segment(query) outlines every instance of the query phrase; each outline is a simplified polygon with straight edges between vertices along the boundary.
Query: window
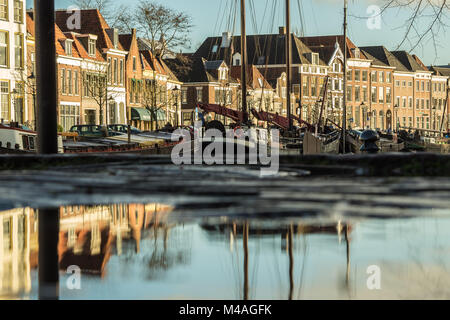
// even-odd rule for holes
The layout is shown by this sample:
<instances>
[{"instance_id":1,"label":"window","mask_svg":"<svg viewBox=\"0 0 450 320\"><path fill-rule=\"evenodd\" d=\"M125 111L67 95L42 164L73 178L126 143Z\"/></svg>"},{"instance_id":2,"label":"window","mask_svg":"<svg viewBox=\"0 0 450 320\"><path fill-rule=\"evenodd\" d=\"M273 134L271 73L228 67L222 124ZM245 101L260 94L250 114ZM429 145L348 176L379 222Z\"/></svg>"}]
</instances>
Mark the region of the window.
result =
<instances>
[{"instance_id":1,"label":"window","mask_svg":"<svg viewBox=\"0 0 450 320\"><path fill-rule=\"evenodd\" d=\"M355 88L355 101L358 102L359 102L361 97L360 96L360 88L361 87L357 86Z\"/></svg>"},{"instance_id":2,"label":"window","mask_svg":"<svg viewBox=\"0 0 450 320\"><path fill-rule=\"evenodd\" d=\"M355 81L360 81L361 79L361 71L359 70L355 70Z\"/></svg>"},{"instance_id":3,"label":"window","mask_svg":"<svg viewBox=\"0 0 450 320\"><path fill-rule=\"evenodd\" d=\"M5 120L9 120L9 109L10 105L9 92L9 82L7 81L0 81L0 118Z\"/></svg>"},{"instance_id":4,"label":"window","mask_svg":"<svg viewBox=\"0 0 450 320\"><path fill-rule=\"evenodd\" d=\"M387 81L388 83L392 83L392 73L390 72L388 72L386 73L387 77Z\"/></svg>"},{"instance_id":5,"label":"window","mask_svg":"<svg viewBox=\"0 0 450 320\"><path fill-rule=\"evenodd\" d=\"M73 89L72 74L72 70L68 69L70 70L67 70L68 87L68 93L71 94L73 93Z\"/></svg>"},{"instance_id":6,"label":"window","mask_svg":"<svg viewBox=\"0 0 450 320\"><path fill-rule=\"evenodd\" d=\"M8 20L8 1L10 0L0 0L0 19L4 20Z\"/></svg>"},{"instance_id":7,"label":"window","mask_svg":"<svg viewBox=\"0 0 450 320\"><path fill-rule=\"evenodd\" d=\"M419 91L420 91L420 82L418 81L416 81L416 90Z\"/></svg>"},{"instance_id":8,"label":"window","mask_svg":"<svg viewBox=\"0 0 450 320\"><path fill-rule=\"evenodd\" d=\"M348 101L352 101L352 86L347 86L347 99Z\"/></svg>"},{"instance_id":9,"label":"window","mask_svg":"<svg viewBox=\"0 0 450 320\"><path fill-rule=\"evenodd\" d=\"M376 71L372 71L371 74L371 81L373 82L377 82L377 73Z\"/></svg>"},{"instance_id":10,"label":"window","mask_svg":"<svg viewBox=\"0 0 450 320\"><path fill-rule=\"evenodd\" d=\"M319 55L317 53L313 53L312 56L312 64L317 65L319 64Z\"/></svg>"},{"instance_id":11,"label":"window","mask_svg":"<svg viewBox=\"0 0 450 320\"><path fill-rule=\"evenodd\" d=\"M426 109L430 109L430 101L428 98L426 101Z\"/></svg>"},{"instance_id":12,"label":"window","mask_svg":"<svg viewBox=\"0 0 450 320\"><path fill-rule=\"evenodd\" d=\"M317 87L318 81L316 76L315 78L311 78L311 96L317 96Z\"/></svg>"},{"instance_id":13,"label":"window","mask_svg":"<svg viewBox=\"0 0 450 320\"><path fill-rule=\"evenodd\" d=\"M352 70L348 70L347 73L347 81L352 81Z\"/></svg>"},{"instance_id":14,"label":"window","mask_svg":"<svg viewBox=\"0 0 450 320\"><path fill-rule=\"evenodd\" d=\"M112 80L112 62L111 58L108 58L108 83L111 84Z\"/></svg>"},{"instance_id":15,"label":"window","mask_svg":"<svg viewBox=\"0 0 450 320\"><path fill-rule=\"evenodd\" d=\"M368 73L367 71L362 71L362 81L367 81Z\"/></svg>"},{"instance_id":16,"label":"window","mask_svg":"<svg viewBox=\"0 0 450 320\"><path fill-rule=\"evenodd\" d=\"M424 109L424 104L425 106L424 100L425 99L421 99L421 109Z\"/></svg>"},{"instance_id":17,"label":"window","mask_svg":"<svg viewBox=\"0 0 450 320\"><path fill-rule=\"evenodd\" d=\"M61 105L59 109L59 124L63 127L64 131L68 131L70 130L72 126L77 125L80 123L80 108L79 106L69 105Z\"/></svg>"},{"instance_id":18,"label":"window","mask_svg":"<svg viewBox=\"0 0 450 320\"><path fill-rule=\"evenodd\" d=\"M75 95L79 95L79 75L78 71L74 71L74 91Z\"/></svg>"},{"instance_id":19,"label":"window","mask_svg":"<svg viewBox=\"0 0 450 320\"><path fill-rule=\"evenodd\" d=\"M386 103L391 103L391 89L390 87L386 87Z\"/></svg>"},{"instance_id":20,"label":"window","mask_svg":"<svg viewBox=\"0 0 450 320\"><path fill-rule=\"evenodd\" d=\"M427 82L426 89L427 92L431 91L430 90L430 82Z\"/></svg>"},{"instance_id":21,"label":"window","mask_svg":"<svg viewBox=\"0 0 450 320\"><path fill-rule=\"evenodd\" d=\"M381 87L379 89L379 103L384 103L384 89L385 88Z\"/></svg>"},{"instance_id":22,"label":"window","mask_svg":"<svg viewBox=\"0 0 450 320\"><path fill-rule=\"evenodd\" d=\"M408 82L408 87L412 88L413 86L413 82L411 81Z\"/></svg>"},{"instance_id":23,"label":"window","mask_svg":"<svg viewBox=\"0 0 450 320\"><path fill-rule=\"evenodd\" d=\"M403 98L402 102L403 100L402 107L405 108L406 108L407 100L406 96L405 98L404 96Z\"/></svg>"},{"instance_id":24,"label":"window","mask_svg":"<svg viewBox=\"0 0 450 320\"><path fill-rule=\"evenodd\" d=\"M425 83L423 80L421 83L421 90L422 92L425 91Z\"/></svg>"},{"instance_id":25,"label":"window","mask_svg":"<svg viewBox=\"0 0 450 320\"><path fill-rule=\"evenodd\" d=\"M133 57L132 63L133 65L133 71L136 71L137 69L136 57L134 55Z\"/></svg>"},{"instance_id":26,"label":"window","mask_svg":"<svg viewBox=\"0 0 450 320\"><path fill-rule=\"evenodd\" d=\"M419 109L420 107L420 99L416 99L416 109Z\"/></svg>"},{"instance_id":27,"label":"window","mask_svg":"<svg viewBox=\"0 0 450 320\"><path fill-rule=\"evenodd\" d=\"M122 58L120 61L119 79L119 82L122 86L124 82L124 63Z\"/></svg>"},{"instance_id":28,"label":"window","mask_svg":"<svg viewBox=\"0 0 450 320\"><path fill-rule=\"evenodd\" d=\"M396 97L396 106L400 106L400 97Z\"/></svg>"},{"instance_id":29,"label":"window","mask_svg":"<svg viewBox=\"0 0 450 320\"><path fill-rule=\"evenodd\" d=\"M378 102L377 101L377 89L376 87L372 87L371 90L371 101L374 103Z\"/></svg>"},{"instance_id":30,"label":"window","mask_svg":"<svg viewBox=\"0 0 450 320\"><path fill-rule=\"evenodd\" d=\"M72 41L68 39L65 42L65 51L66 55L71 56L72 56Z\"/></svg>"},{"instance_id":31,"label":"window","mask_svg":"<svg viewBox=\"0 0 450 320\"><path fill-rule=\"evenodd\" d=\"M379 82L381 83L385 82L385 73L381 71L380 73L379 71Z\"/></svg>"},{"instance_id":32,"label":"window","mask_svg":"<svg viewBox=\"0 0 450 320\"><path fill-rule=\"evenodd\" d=\"M201 102L199 103L203 102L203 92L202 88L198 88L196 89L197 97L197 102Z\"/></svg>"},{"instance_id":33,"label":"window","mask_svg":"<svg viewBox=\"0 0 450 320\"><path fill-rule=\"evenodd\" d=\"M405 87L406 89L406 81L402 81L402 87Z\"/></svg>"},{"instance_id":34,"label":"window","mask_svg":"<svg viewBox=\"0 0 450 320\"><path fill-rule=\"evenodd\" d=\"M396 82L395 80L395 85L396 87L400 87L400 82L398 79Z\"/></svg>"},{"instance_id":35,"label":"window","mask_svg":"<svg viewBox=\"0 0 450 320\"><path fill-rule=\"evenodd\" d=\"M61 92L64 94L66 94L66 71L67 70L63 69L61 71Z\"/></svg>"},{"instance_id":36,"label":"window","mask_svg":"<svg viewBox=\"0 0 450 320\"><path fill-rule=\"evenodd\" d=\"M21 0L14 0L14 21L19 23L23 23L23 1Z\"/></svg>"},{"instance_id":37,"label":"window","mask_svg":"<svg viewBox=\"0 0 450 320\"><path fill-rule=\"evenodd\" d=\"M309 96L308 78L309 77L304 76L303 79L303 84L302 82L303 88L302 90L303 96Z\"/></svg>"},{"instance_id":38,"label":"window","mask_svg":"<svg viewBox=\"0 0 450 320\"><path fill-rule=\"evenodd\" d=\"M362 97L364 102L367 102L368 100L368 92L367 87L363 87L362 92Z\"/></svg>"},{"instance_id":39,"label":"window","mask_svg":"<svg viewBox=\"0 0 450 320\"><path fill-rule=\"evenodd\" d=\"M23 68L24 64L23 53L24 52L23 47L23 35L21 34L15 34L15 64L16 68Z\"/></svg>"},{"instance_id":40,"label":"window","mask_svg":"<svg viewBox=\"0 0 450 320\"><path fill-rule=\"evenodd\" d=\"M88 42L88 54L91 56L95 56L96 54L96 41L92 39L89 39Z\"/></svg>"},{"instance_id":41,"label":"window","mask_svg":"<svg viewBox=\"0 0 450 320\"><path fill-rule=\"evenodd\" d=\"M8 60L9 50L9 40L8 42L9 33L6 31L0 31L0 66L7 67L8 67L8 63L9 59Z\"/></svg>"},{"instance_id":42,"label":"window","mask_svg":"<svg viewBox=\"0 0 450 320\"><path fill-rule=\"evenodd\" d=\"M117 59L114 59L113 72L113 80L114 84L117 84L118 78L118 63Z\"/></svg>"},{"instance_id":43,"label":"window","mask_svg":"<svg viewBox=\"0 0 450 320\"><path fill-rule=\"evenodd\" d=\"M411 97L409 97L409 104L408 106L411 110L413 107L413 98Z\"/></svg>"}]
</instances>

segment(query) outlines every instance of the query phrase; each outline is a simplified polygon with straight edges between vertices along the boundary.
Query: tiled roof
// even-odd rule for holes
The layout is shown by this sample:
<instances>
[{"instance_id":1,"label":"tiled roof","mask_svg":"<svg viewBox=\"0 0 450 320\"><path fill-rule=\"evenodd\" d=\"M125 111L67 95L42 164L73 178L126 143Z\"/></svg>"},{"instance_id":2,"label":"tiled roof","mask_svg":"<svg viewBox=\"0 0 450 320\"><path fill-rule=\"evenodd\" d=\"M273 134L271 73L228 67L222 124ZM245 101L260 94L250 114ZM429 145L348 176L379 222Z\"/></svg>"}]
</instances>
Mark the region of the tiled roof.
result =
<instances>
[{"instance_id":1,"label":"tiled roof","mask_svg":"<svg viewBox=\"0 0 450 320\"><path fill-rule=\"evenodd\" d=\"M388 50L383 46L368 46L366 47L360 47L360 49L368 55L369 59L374 58L374 65L377 65L393 67L400 71L409 71L397 58L393 53Z\"/></svg>"},{"instance_id":2,"label":"tiled roof","mask_svg":"<svg viewBox=\"0 0 450 320\"><path fill-rule=\"evenodd\" d=\"M263 88L268 90L272 90L273 88L264 77L257 68L253 65L247 67L247 72L248 78L247 85L252 89L261 89ZM231 73L230 73L232 77L240 81L241 81L241 66L235 66L231 68ZM262 87L259 80L260 78L262 82Z\"/></svg>"},{"instance_id":3,"label":"tiled roof","mask_svg":"<svg viewBox=\"0 0 450 320\"><path fill-rule=\"evenodd\" d=\"M403 65L408 71L413 71L411 72L420 71L428 71L428 69L424 66L418 63L418 62L415 58L405 51L392 51L392 53Z\"/></svg>"},{"instance_id":4,"label":"tiled roof","mask_svg":"<svg viewBox=\"0 0 450 320\"><path fill-rule=\"evenodd\" d=\"M151 70L155 71L159 74L163 75L167 75L165 70L158 60L159 59L156 59L150 50L142 50L140 52L143 58L149 66L150 66Z\"/></svg>"},{"instance_id":5,"label":"tiled roof","mask_svg":"<svg viewBox=\"0 0 450 320\"><path fill-rule=\"evenodd\" d=\"M72 14L64 10L57 10L55 13L55 18L56 24L60 27L63 32L67 32L72 31L83 34L93 34L98 36L97 43L98 48L105 49L114 49L113 43L106 31L110 28L106 21L100 13L98 9L90 9L86 10L80 10L81 17L80 18L81 24L80 29L74 30L69 29L67 25L68 20ZM117 48L119 50L125 50L122 46L119 41Z\"/></svg>"},{"instance_id":6,"label":"tiled roof","mask_svg":"<svg viewBox=\"0 0 450 320\"><path fill-rule=\"evenodd\" d=\"M35 37L35 29L34 22L32 18L32 14L31 12L27 12L26 17L26 25L27 33L31 35L33 37Z\"/></svg>"},{"instance_id":7,"label":"tiled roof","mask_svg":"<svg viewBox=\"0 0 450 320\"><path fill-rule=\"evenodd\" d=\"M434 74L441 76L445 76L450 77L450 66L432 66L431 68L430 66L430 71L432 71L436 73Z\"/></svg>"},{"instance_id":8,"label":"tiled roof","mask_svg":"<svg viewBox=\"0 0 450 320\"><path fill-rule=\"evenodd\" d=\"M320 36L302 37L300 38L306 46L307 46L313 51L319 53L321 57L324 61L329 62L334 52L336 47L336 43L338 43L342 51L344 51L344 35L330 35L328 36ZM347 37L346 41L347 43L347 58L356 58L352 50L358 47ZM367 58L362 54L361 59Z\"/></svg>"},{"instance_id":9,"label":"tiled roof","mask_svg":"<svg viewBox=\"0 0 450 320\"><path fill-rule=\"evenodd\" d=\"M249 65L264 65L285 64L285 35L273 34L267 34L263 35L247 35L247 52ZM241 53L241 36L232 37L230 46L222 48L222 37L211 37L206 39L194 55L199 58L203 58L209 60L223 60L230 66L232 55L237 52ZM313 52L301 40L293 35L291 35L292 39L292 64L309 64L312 62L307 59L307 54ZM321 59L320 64L323 65L325 64Z\"/></svg>"},{"instance_id":10,"label":"tiled roof","mask_svg":"<svg viewBox=\"0 0 450 320\"><path fill-rule=\"evenodd\" d=\"M133 36L132 34L122 34L120 35L119 36L119 41L123 48L127 51L129 51L131 47Z\"/></svg>"}]
</instances>

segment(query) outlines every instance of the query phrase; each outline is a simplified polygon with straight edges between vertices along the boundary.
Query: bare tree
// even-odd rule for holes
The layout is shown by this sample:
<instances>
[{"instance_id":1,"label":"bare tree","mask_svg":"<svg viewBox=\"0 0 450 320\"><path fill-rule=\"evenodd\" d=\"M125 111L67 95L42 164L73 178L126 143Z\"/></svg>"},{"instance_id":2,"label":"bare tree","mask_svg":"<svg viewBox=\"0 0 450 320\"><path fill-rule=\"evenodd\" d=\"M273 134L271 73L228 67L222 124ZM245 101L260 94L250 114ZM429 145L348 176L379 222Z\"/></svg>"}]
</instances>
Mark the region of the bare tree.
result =
<instances>
[{"instance_id":1,"label":"bare tree","mask_svg":"<svg viewBox=\"0 0 450 320\"><path fill-rule=\"evenodd\" d=\"M146 79L144 83L141 93L141 103L151 114L152 119L151 124L151 130L158 129L158 111L163 110L166 105L165 96L166 98L166 93L165 86L161 85L155 80L150 80ZM156 125L154 128L154 123Z\"/></svg>"},{"instance_id":2,"label":"bare tree","mask_svg":"<svg viewBox=\"0 0 450 320\"><path fill-rule=\"evenodd\" d=\"M120 30L129 32L131 27L130 22L133 21L140 37L146 39L150 50L158 57L164 56L168 49L174 49L178 47L189 47L190 41L189 37L192 26L192 18L186 14L157 3L151 0L142 0L133 8L129 10L125 9L116 16L115 23Z\"/></svg>"},{"instance_id":3,"label":"bare tree","mask_svg":"<svg viewBox=\"0 0 450 320\"><path fill-rule=\"evenodd\" d=\"M404 34L396 49L398 49L406 44L409 44L409 51L413 51L419 46L425 45L428 41L432 41L436 54L438 53L439 39L439 35L443 34L449 26L450 0L378 0L381 7L380 15L382 16L389 12L396 11L396 13L407 12L407 17L397 29L404 29ZM361 18L368 18L366 17L358 17Z\"/></svg>"},{"instance_id":4,"label":"bare tree","mask_svg":"<svg viewBox=\"0 0 450 320\"><path fill-rule=\"evenodd\" d=\"M95 69L91 69L87 71L82 71L83 91L84 89L83 95L88 97L92 99L99 107L99 120L100 124L108 124L108 103L115 101L115 97L119 94L115 92L110 90L109 91L110 85L108 80L110 77L104 65L97 65Z\"/></svg>"},{"instance_id":5,"label":"bare tree","mask_svg":"<svg viewBox=\"0 0 450 320\"><path fill-rule=\"evenodd\" d=\"M117 11L114 9L114 5L113 5L115 1L111 0L74 0L74 5L78 7L82 10L89 9L98 9L104 18L108 21L114 19L114 14L112 13Z\"/></svg>"}]
</instances>

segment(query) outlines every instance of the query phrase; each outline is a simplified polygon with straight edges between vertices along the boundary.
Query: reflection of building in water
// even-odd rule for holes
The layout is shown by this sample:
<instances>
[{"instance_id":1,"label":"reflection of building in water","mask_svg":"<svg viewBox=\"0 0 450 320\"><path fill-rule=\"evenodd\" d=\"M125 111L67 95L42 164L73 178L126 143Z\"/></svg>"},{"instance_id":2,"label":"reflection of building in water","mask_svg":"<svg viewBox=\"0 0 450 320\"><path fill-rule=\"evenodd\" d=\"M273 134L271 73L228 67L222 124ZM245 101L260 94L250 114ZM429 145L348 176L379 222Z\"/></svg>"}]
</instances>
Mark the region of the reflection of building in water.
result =
<instances>
[{"instance_id":1,"label":"reflection of building in water","mask_svg":"<svg viewBox=\"0 0 450 320\"><path fill-rule=\"evenodd\" d=\"M139 253L142 230L154 225L158 225L163 217L173 209L169 206L158 204L131 204L129 205L89 206L80 206L64 207L60 209L61 218L60 225L60 238L58 250L61 270L65 270L71 265L78 265L84 273L104 275L106 265L111 255L115 242L118 256L122 253L123 240L133 239L137 253Z\"/></svg>"},{"instance_id":2,"label":"reflection of building in water","mask_svg":"<svg viewBox=\"0 0 450 320\"><path fill-rule=\"evenodd\" d=\"M60 208L60 229L58 249L60 269L64 272L70 265L76 265L80 267L82 272L92 274L104 276L106 266L110 257L114 253L114 243L119 256L122 252L123 242L132 241L135 245L136 252L139 252L141 239L144 229L153 230L151 234L157 236L160 229L168 230L165 220L173 208L167 205L159 204L138 204L120 205L96 206L70 206ZM0 212L0 296L7 296L16 297L31 290L31 270L38 268L38 228L37 214L34 210L28 208L24 209L17 209Z\"/></svg>"},{"instance_id":3,"label":"reflection of building in water","mask_svg":"<svg viewBox=\"0 0 450 320\"><path fill-rule=\"evenodd\" d=\"M29 292L31 288L30 265L30 231L36 227L30 224L30 217L33 211L29 209L15 209L1 212L0 213L0 296L14 296L23 293Z\"/></svg>"}]
</instances>

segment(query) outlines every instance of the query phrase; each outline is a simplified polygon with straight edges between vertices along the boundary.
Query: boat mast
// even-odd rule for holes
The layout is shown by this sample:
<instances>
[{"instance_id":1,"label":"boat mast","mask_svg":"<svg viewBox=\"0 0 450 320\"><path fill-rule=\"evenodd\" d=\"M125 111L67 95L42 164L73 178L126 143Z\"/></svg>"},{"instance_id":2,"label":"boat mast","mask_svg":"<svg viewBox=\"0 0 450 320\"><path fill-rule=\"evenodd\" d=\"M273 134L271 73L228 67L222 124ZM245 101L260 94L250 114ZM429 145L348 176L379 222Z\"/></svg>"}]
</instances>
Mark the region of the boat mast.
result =
<instances>
[{"instance_id":1,"label":"boat mast","mask_svg":"<svg viewBox=\"0 0 450 320\"><path fill-rule=\"evenodd\" d=\"M344 0L344 54L343 52L344 58L344 69L343 71L344 75L343 84L344 82L343 99L343 113L342 134L342 151L345 155L346 151L346 136L347 114L347 105L346 107L347 101L347 46L347 0Z\"/></svg>"},{"instance_id":2,"label":"boat mast","mask_svg":"<svg viewBox=\"0 0 450 320\"><path fill-rule=\"evenodd\" d=\"M285 48L286 54L286 75L287 97L287 115L289 122L288 131L292 131L291 107L291 79L292 81L291 72L291 43L290 20L290 0L286 0L286 50Z\"/></svg>"},{"instance_id":3,"label":"boat mast","mask_svg":"<svg viewBox=\"0 0 450 320\"><path fill-rule=\"evenodd\" d=\"M245 0L241 0L241 58L241 77L242 99L242 109L243 117L242 121L244 124L248 123L247 100L247 77L246 72L248 60L247 62L247 53L246 30L246 17L245 4Z\"/></svg>"}]
</instances>

